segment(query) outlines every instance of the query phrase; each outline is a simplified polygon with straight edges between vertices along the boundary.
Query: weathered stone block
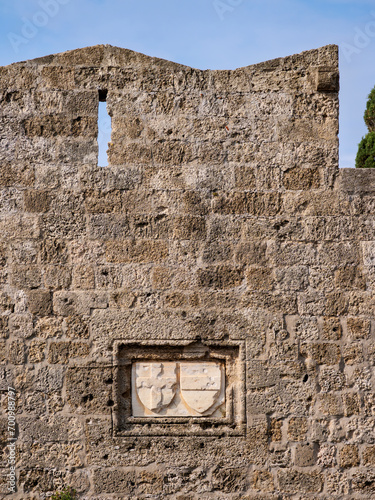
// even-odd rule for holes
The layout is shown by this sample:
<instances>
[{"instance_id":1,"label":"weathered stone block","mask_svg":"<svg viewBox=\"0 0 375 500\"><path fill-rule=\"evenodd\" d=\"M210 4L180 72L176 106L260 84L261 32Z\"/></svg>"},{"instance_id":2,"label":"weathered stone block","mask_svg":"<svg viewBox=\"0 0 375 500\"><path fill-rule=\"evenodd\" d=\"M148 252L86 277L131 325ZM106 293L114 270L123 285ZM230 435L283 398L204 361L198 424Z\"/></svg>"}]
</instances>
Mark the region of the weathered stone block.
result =
<instances>
[{"instance_id":1,"label":"weathered stone block","mask_svg":"<svg viewBox=\"0 0 375 500\"><path fill-rule=\"evenodd\" d=\"M197 283L199 287L205 288L209 287L210 288L222 289L233 288L237 286L241 285L244 276L242 270L238 268L226 266L211 266L197 270Z\"/></svg>"},{"instance_id":2,"label":"weathered stone block","mask_svg":"<svg viewBox=\"0 0 375 500\"><path fill-rule=\"evenodd\" d=\"M272 280L271 269L262 267L257 267L253 266L246 269L245 275L247 283L247 287L252 290L268 290L272 289Z\"/></svg>"},{"instance_id":3,"label":"weathered stone block","mask_svg":"<svg viewBox=\"0 0 375 500\"><path fill-rule=\"evenodd\" d=\"M363 450L362 457L363 465L372 467L375 466L375 445L369 445L371 446L365 446L367 447Z\"/></svg>"},{"instance_id":4,"label":"weathered stone block","mask_svg":"<svg viewBox=\"0 0 375 500\"><path fill-rule=\"evenodd\" d=\"M98 309L107 308L108 304L108 298L107 293L79 291L75 292L58 291L53 293L53 309L56 314L62 316L89 315L91 309Z\"/></svg>"},{"instance_id":5,"label":"weathered stone block","mask_svg":"<svg viewBox=\"0 0 375 500\"><path fill-rule=\"evenodd\" d=\"M24 342L21 340L15 340L10 343L8 347L8 351L9 361L13 364L17 365L21 365L25 362L26 356L26 348Z\"/></svg>"},{"instance_id":6,"label":"weathered stone block","mask_svg":"<svg viewBox=\"0 0 375 500\"><path fill-rule=\"evenodd\" d=\"M66 264L68 259L69 254L67 246L65 241L57 239L43 239L41 251L41 259L42 263L55 264Z\"/></svg>"},{"instance_id":7,"label":"weathered stone block","mask_svg":"<svg viewBox=\"0 0 375 500\"><path fill-rule=\"evenodd\" d=\"M352 393L344 393L343 395L344 411L344 415L347 416L356 415L360 414L361 410L361 399L359 395L360 394Z\"/></svg>"},{"instance_id":8,"label":"weathered stone block","mask_svg":"<svg viewBox=\"0 0 375 500\"><path fill-rule=\"evenodd\" d=\"M339 363L341 357L341 353L340 346L336 344L328 343L305 343L301 345L301 355L306 358L312 358L316 363L321 364L333 365Z\"/></svg>"},{"instance_id":9,"label":"weathered stone block","mask_svg":"<svg viewBox=\"0 0 375 500\"><path fill-rule=\"evenodd\" d=\"M49 193L44 191L25 191L24 196L24 200L25 208L26 212L37 213L47 212L50 208L51 198Z\"/></svg>"},{"instance_id":10,"label":"weathered stone block","mask_svg":"<svg viewBox=\"0 0 375 500\"><path fill-rule=\"evenodd\" d=\"M72 409L79 414L107 414L111 412L111 409L114 404L114 398L112 392L113 377L112 368L103 367L75 367L69 368L66 378L66 386L67 400Z\"/></svg>"},{"instance_id":11,"label":"weathered stone block","mask_svg":"<svg viewBox=\"0 0 375 500\"><path fill-rule=\"evenodd\" d=\"M267 245L262 242L248 242L246 243L241 243L235 247L235 259L238 264L244 264L251 265L253 264L262 266L267 263L266 253Z\"/></svg>"},{"instance_id":12,"label":"weathered stone block","mask_svg":"<svg viewBox=\"0 0 375 500\"><path fill-rule=\"evenodd\" d=\"M34 332L33 329L33 325L32 316L29 314L12 314L9 318L9 329L15 337L28 338L32 336Z\"/></svg>"},{"instance_id":13,"label":"weathered stone block","mask_svg":"<svg viewBox=\"0 0 375 500\"><path fill-rule=\"evenodd\" d=\"M38 288L41 284L42 277L40 268L36 266L18 266L12 268L10 275L12 285L18 288L23 289L33 289Z\"/></svg>"},{"instance_id":14,"label":"weathered stone block","mask_svg":"<svg viewBox=\"0 0 375 500\"><path fill-rule=\"evenodd\" d=\"M359 465L359 458L358 449L357 445L352 444L348 444L343 446L339 453L339 462L341 467L344 468L355 467Z\"/></svg>"},{"instance_id":15,"label":"weathered stone block","mask_svg":"<svg viewBox=\"0 0 375 500\"><path fill-rule=\"evenodd\" d=\"M342 329L341 324L339 318L333 317L324 317L323 319L322 338L325 340L332 340L332 341L340 339L342 334Z\"/></svg>"},{"instance_id":16,"label":"weathered stone block","mask_svg":"<svg viewBox=\"0 0 375 500\"><path fill-rule=\"evenodd\" d=\"M183 240L188 239L196 239L198 240L205 239L206 235L206 227L204 218L200 217L196 217L192 216L188 217L187 216L183 217L179 216L174 220L173 235L174 238Z\"/></svg>"},{"instance_id":17,"label":"weathered stone block","mask_svg":"<svg viewBox=\"0 0 375 500\"><path fill-rule=\"evenodd\" d=\"M316 168L303 168L295 167L291 169L286 171L283 176L283 183L285 188L289 190L296 190L319 189L321 181L320 176L320 171Z\"/></svg>"},{"instance_id":18,"label":"weathered stone block","mask_svg":"<svg viewBox=\"0 0 375 500\"><path fill-rule=\"evenodd\" d=\"M252 488L259 491L266 492L273 492L275 489L274 483L274 479L272 473L267 470L255 470L252 475Z\"/></svg>"},{"instance_id":19,"label":"weathered stone block","mask_svg":"<svg viewBox=\"0 0 375 500\"><path fill-rule=\"evenodd\" d=\"M223 214L248 214L258 216L274 216L280 211L280 195L277 193L249 193L251 192L238 193L234 192L219 196L213 200L213 207L214 213Z\"/></svg>"},{"instance_id":20,"label":"weathered stone block","mask_svg":"<svg viewBox=\"0 0 375 500\"><path fill-rule=\"evenodd\" d=\"M362 318L348 317L347 320L347 326L348 332L350 337L354 339L365 339L369 336L370 332L370 320Z\"/></svg>"},{"instance_id":21,"label":"weathered stone block","mask_svg":"<svg viewBox=\"0 0 375 500\"><path fill-rule=\"evenodd\" d=\"M74 289L95 289L95 270L93 266L85 264L81 264L73 267L72 280L72 285Z\"/></svg>"},{"instance_id":22,"label":"weathered stone block","mask_svg":"<svg viewBox=\"0 0 375 500\"><path fill-rule=\"evenodd\" d=\"M68 363L70 359L75 357L84 358L89 354L90 349L90 345L86 343L80 342L52 342L49 347L48 361L52 364L60 363L64 364Z\"/></svg>"},{"instance_id":23,"label":"weathered stone block","mask_svg":"<svg viewBox=\"0 0 375 500\"><path fill-rule=\"evenodd\" d=\"M321 394L319 397L319 407L322 413L326 415L335 416L342 416L344 412L343 407L342 397L340 395L330 394Z\"/></svg>"},{"instance_id":24,"label":"weathered stone block","mask_svg":"<svg viewBox=\"0 0 375 500\"><path fill-rule=\"evenodd\" d=\"M52 290L57 290L66 289L70 287L71 281L71 270L67 266L63 265L48 265L43 268L43 280L45 288Z\"/></svg>"},{"instance_id":25,"label":"weathered stone block","mask_svg":"<svg viewBox=\"0 0 375 500\"><path fill-rule=\"evenodd\" d=\"M45 341L33 340L30 344L28 354L28 359L30 363L38 363L43 361L45 357L46 342Z\"/></svg>"},{"instance_id":26,"label":"weathered stone block","mask_svg":"<svg viewBox=\"0 0 375 500\"><path fill-rule=\"evenodd\" d=\"M123 241L110 241L106 243L106 257L108 262L121 263L134 262L139 263L160 262L166 259L168 255L168 243L164 241L154 241L150 240L138 241L127 240Z\"/></svg>"},{"instance_id":27,"label":"weathered stone block","mask_svg":"<svg viewBox=\"0 0 375 500\"><path fill-rule=\"evenodd\" d=\"M27 296L28 304L28 308L31 314L39 316L47 316L52 313L52 297L50 291L38 290L30 290Z\"/></svg>"},{"instance_id":28,"label":"weathered stone block","mask_svg":"<svg viewBox=\"0 0 375 500\"><path fill-rule=\"evenodd\" d=\"M277 477L278 477L279 488L283 491L290 493L319 493L323 486L323 478L322 474L316 471L310 473L300 472L296 470L282 470L282 469L278 471Z\"/></svg>"},{"instance_id":29,"label":"weathered stone block","mask_svg":"<svg viewBox=\"0 0 375 500\"><path fill-rule=\"evenodd\" d=\"M89 338L89 318L80 316L69 316L65 318L66 334L68 337L75 338Z\"/></svg>"},{"instance_id":30,"label":"weathered stone block","mask_svg":"<svg viewBox=\"0 0 375 500\"><path fill-rule=\"evenodd\" d=\"M359 343L350 343L352 344L347 344L343 347L343 351L342 355L344 360L347 365L353 365L364 362L363 361L363 346Z\"/></svg>"},{"instance_id":31,"label":"weathered stone block","mask_svg":"<svg viewBox=\"0 0 375 500\"><path fill-rule=\"evenodd\" d=\"M271 440L276 442L282 440L282 427L283 421L281 420L275 419L271 419L270 424L270 430Z\"/></svg>"},{"instance_id":32,"label":"weathered stone block","mask_svg":"<svg viewBox=\"0 0 375 500\"><path fill-rule=\"evenodd\" d=\"M293 417L289 420L288 427L288 437L293 441L301 441L305 440L307 429L307 419L304 417Z\"/></svg>"},{"instance_id":33,"label":"weathered stone block","mask_svg":"<svg viewBox=\"0 0 375 500\"><path fill-rule=\"evenodd\" d=\"M294 464L298 467L309 467L315 465L317 459L316 454L316 450L314 444L304 443L299 443L296 447L294 453Z\"/></svg>"}]
</instances>

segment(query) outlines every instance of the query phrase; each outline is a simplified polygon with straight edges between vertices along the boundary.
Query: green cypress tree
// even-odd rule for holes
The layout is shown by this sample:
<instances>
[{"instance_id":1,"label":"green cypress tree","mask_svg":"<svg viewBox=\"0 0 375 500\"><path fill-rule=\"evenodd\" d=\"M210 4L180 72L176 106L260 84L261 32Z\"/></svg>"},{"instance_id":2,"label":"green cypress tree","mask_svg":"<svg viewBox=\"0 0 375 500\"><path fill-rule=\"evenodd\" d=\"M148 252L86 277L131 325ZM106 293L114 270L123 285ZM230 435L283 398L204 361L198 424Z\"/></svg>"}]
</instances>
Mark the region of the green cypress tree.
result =
<instances>
[{"instance_id":1,"label":"green cypress tree","mask_svg":"<svg viewBox=\"0 0 375 500\"><path fill-rule=\"evenodd\" d=\"M369 131L367 135L363 137L358 147L358 151L356 157L355 164L356 168L375 168L375 86L369 94L365 112L364 115L364 120L367 126Z\"/></svg>"},{"instance_id":2,"label":"green cypress tree","mask_svg":"<svg viewBox=\"0 0 375 500\"><path fill-rule=\"evenodd\" d=\"M364 120L370 132L371 132L375 131L375 87L374 87L369 94L365 112L364 115Z\"/></svg>"}]
</instances>

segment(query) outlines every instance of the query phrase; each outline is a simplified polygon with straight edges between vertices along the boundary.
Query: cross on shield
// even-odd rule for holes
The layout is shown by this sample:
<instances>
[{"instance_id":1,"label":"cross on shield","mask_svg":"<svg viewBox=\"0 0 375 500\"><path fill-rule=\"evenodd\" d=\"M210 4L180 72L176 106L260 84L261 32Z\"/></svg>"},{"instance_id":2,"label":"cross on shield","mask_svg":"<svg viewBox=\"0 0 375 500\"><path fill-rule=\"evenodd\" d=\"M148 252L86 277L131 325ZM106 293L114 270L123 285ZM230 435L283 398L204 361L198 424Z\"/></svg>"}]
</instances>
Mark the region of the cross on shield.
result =
<instances>
[{"instance_id":1,"label":"cross on shield","mask_svg":"<svg viewBox=\"0 0 375 500\"><path fill-rule=\"evenodd\" d=\"M138 397L143 405L150 410L157 413L170 404L175 396L177 384L176 363L172 362L156 362L158 363L137 362L135 365L135 384Z\"/></svg>"},{"instance_id":2,"label":"cross on shield","mask_svg":"<svg viewBox=\"0 0 375 500\"><path fill-rule=\"evenodd\" d=\"M222 384L222 367L220 363L216 362L203 362L199 363L189 362L180 362L180 385L181 395L186 404L195 411L201 414L205 412L213 406L217 400L221 392Z\"/></svg>"}]
</instances>

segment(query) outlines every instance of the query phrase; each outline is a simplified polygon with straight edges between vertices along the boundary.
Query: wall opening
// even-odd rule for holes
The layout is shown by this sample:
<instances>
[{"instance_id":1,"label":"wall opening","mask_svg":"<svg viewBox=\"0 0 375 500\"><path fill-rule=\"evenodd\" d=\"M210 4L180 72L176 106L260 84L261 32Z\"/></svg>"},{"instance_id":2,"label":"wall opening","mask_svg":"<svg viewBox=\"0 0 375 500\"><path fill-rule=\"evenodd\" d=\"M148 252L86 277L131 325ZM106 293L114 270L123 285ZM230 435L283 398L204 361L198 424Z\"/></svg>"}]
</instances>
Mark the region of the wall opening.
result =
<instances>
[{"instance_id":1,"label":"wall opening","mask_svg":"<svg viewBox=\"0 0 375 500\"><path fill-rule=\"evenodd\" d=\"M108 165L108 153L107 155L108 144L111 139L111 118L108 113L107 108L107 90L99 90L98 122L98 166L104 167Z\"/></svg>"}]
</instances>

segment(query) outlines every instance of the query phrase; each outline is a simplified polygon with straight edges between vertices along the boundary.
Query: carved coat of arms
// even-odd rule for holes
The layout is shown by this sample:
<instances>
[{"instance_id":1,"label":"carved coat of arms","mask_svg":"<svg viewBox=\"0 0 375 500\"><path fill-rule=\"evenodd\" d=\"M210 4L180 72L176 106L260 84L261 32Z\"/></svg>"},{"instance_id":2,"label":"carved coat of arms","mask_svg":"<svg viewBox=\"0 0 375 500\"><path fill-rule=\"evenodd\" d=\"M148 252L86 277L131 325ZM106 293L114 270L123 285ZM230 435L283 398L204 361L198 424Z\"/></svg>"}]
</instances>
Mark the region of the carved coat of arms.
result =
<instances>
[{"instance_id":1,"label":"carved coat of arms","mask_svg":"<svg viewBox=\"0 0 375 500\"><path fill-rule=\"evenodd\" d=\"M133 366L133 400L133 416L207 416L214 412L225 400L223 364L213 361L197 361L163 362L136 362Z\"/></svg>"}]
</instances>

